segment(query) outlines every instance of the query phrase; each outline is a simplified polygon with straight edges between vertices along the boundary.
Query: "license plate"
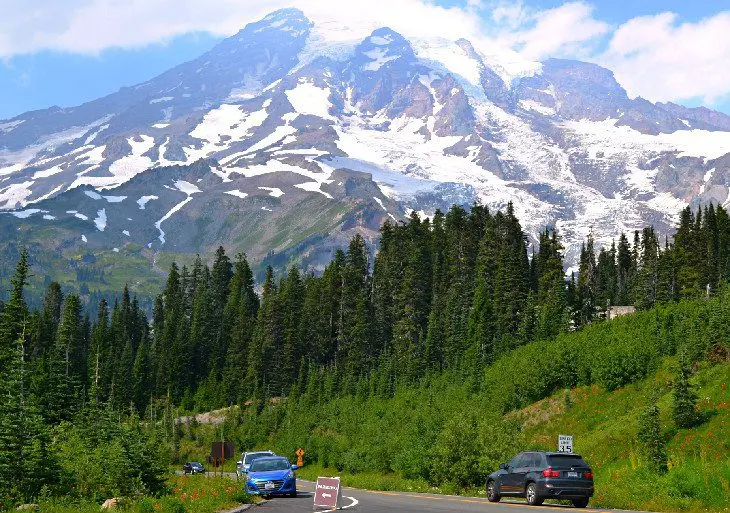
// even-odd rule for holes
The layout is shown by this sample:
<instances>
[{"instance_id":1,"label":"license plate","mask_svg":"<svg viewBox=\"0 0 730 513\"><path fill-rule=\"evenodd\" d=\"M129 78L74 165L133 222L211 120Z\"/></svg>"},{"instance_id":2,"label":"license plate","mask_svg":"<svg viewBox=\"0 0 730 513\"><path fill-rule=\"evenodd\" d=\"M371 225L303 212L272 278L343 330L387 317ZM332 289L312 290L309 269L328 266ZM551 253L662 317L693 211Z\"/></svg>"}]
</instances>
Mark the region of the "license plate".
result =
<instances>
[{"instance_id":1,"label":"license plate","mask_svg":"<svg viewBox=\"0 0 730 513\"><path fill-rule=\"evenodd\" d=\"M266 490L272 490L276 488L276 487L275 483L267 482L264 487L265 487Z\"/></svg>"},{"instance_id":2,"label":"license plate","mask_svg":"<svg viewBox=\"0 0 730 513\"><path fill-rule=\"evenodd\" d=\"M578 472L567 472L567 477L572 478L577 478L580 476Z\"/></svg>"}]
</instances>

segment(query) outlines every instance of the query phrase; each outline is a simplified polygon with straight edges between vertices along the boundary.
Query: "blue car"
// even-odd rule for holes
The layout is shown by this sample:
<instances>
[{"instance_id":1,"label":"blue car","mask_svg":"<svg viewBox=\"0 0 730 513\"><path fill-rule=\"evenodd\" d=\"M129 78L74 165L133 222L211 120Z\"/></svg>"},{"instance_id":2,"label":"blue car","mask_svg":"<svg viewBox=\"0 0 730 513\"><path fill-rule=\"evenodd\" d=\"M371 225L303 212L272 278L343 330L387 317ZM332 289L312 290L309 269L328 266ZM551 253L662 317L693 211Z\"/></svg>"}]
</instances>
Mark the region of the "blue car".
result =
<instances>
[{"instance_id":1,"label":"blue car","mask_svg":"<svg viewBox=\"0 0 730 513\"><path fill-rule=\"evenodd\" d=\"M260 495L265 497L278 496L288 496L297 497L296 480L294 472L298 467L297 465L291 465L288 459L280 456L267 457L257 458L252 462L247 474L247 481L246 488L248 493L254 495Z\"/></svg>"}]
</instances>

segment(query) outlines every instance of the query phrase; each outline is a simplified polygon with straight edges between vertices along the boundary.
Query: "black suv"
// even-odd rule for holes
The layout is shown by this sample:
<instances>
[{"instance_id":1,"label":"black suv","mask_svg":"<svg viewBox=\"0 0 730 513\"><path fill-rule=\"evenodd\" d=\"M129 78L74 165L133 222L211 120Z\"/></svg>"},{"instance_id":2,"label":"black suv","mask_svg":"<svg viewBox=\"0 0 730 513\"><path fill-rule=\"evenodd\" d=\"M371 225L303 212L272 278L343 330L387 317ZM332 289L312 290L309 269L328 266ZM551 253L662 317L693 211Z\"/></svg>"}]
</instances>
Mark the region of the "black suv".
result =
<instances>
[{"instance_id":1,"label":"black suv","mask_svg":"<svg viewBox=\"0 0 730 513\"><path fill-rule=\"evenodd\" d=\"M501 464L499 470L493 473L487 478L486 485L487 497L490 502L497 502L504 496L525 497L529 505L540 505L547 498L572 500L574 507L585 508L594 492L592 469L579 455L570 453L536 452L523 452L515 456L508 464Z\"/></svg>"},{"instance_id":2,"label":"black suv","mask_svg":"<svg viewBox=\"0 0 730 513\"><path fill-rule=\"evenodd\" d=\"M201 474L205 472L205 468L201 463L197 462L186 462L183 466L183 474L192 474L201 473Z\"/></svg>"}]
</instances>

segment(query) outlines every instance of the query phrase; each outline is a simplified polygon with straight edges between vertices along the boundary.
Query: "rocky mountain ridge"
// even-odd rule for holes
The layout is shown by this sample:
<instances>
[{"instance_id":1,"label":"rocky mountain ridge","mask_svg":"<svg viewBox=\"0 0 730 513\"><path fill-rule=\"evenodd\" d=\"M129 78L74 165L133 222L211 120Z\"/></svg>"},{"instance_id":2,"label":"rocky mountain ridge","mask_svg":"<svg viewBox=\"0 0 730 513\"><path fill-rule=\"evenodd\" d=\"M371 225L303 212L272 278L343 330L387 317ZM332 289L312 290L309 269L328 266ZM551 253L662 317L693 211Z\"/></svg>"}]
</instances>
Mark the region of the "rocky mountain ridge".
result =
<instances>
[{"instance_id":1,"label":"rocky mountain ridge","mask_svg":"<svg viewBox=\"0 0 730 513\"><path fill-rule=\"evenodd\" d=\"M387 219L399 220L412 210L429 215L437 208L480 202L496 209L511 202L527 230L534 235L546 225L555 225L563 236L570 262L589 231L603 244L620 234L652 223L661 233L670 234L680 208L691 202L727 203L730 189L730 117L710 110L630 98L609 70L590 63L556 59L508 66L467 40L411 39L383 26L361 40L334 41L297 9L286 9L252 23L199 58L179 66L151 80L78 107L30 112L0 123L0 229L0 242L34 241L34 233L53 231L46 248L75 252L137 248L141 252L205 252L218 243L262 258L271 252L307 263L322 260L357 230L376 241L378 224Z\"/></svg>"}]
</instances>

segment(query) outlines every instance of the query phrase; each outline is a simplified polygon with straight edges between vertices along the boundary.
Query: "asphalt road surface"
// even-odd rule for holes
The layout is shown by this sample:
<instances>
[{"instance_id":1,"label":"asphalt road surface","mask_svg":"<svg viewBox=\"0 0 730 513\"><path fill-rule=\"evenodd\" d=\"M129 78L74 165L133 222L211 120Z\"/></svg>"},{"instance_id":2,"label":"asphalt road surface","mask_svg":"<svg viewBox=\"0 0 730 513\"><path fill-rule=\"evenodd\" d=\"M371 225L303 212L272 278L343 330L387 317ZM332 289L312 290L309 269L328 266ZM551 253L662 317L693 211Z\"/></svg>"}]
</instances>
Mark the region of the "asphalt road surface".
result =
<instances>
[{"instance_id":1,"label":"asphalt road surface","mask_svg":"<svg viewBox=\"0 0 730 513\"><path fill-rule=\"evenodd\" d=\"M580 510L569 506L551 505L547 504L539 507L530 507L518 500L503 500L499 503L490 503L484 498L459 497L455 496L372 491L343 488L342 513L356 512L361 513L379 513L394 511L410 513L429 512L508 513L561 513L596 512L605 513L609 510L603 510L588 508ZM298 480L298 498L275 498L263 501L258 508L262 513L309 513L313 511L313 499L314 483L306 481Z\"/></svg>"}]
</instances>

